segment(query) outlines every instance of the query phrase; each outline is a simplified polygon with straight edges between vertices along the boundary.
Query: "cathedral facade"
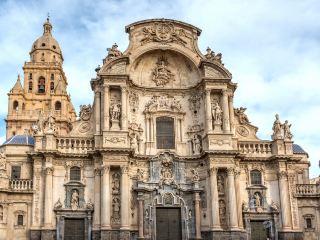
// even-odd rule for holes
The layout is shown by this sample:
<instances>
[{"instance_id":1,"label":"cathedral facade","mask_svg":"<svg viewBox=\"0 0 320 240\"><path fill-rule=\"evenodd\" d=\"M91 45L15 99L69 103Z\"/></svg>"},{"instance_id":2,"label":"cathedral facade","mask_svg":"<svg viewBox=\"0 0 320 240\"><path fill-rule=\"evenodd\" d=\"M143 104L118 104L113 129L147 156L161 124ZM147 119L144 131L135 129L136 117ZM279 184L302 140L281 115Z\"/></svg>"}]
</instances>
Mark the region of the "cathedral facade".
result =
<instances>
[{"instance_id":1,"label":"cathedral facade","mask_svg":"<svg viewBox=\"0 0 320 240\"><path fill-rule=\"evenodd\" d=\"M206 53L201 53L196 44L202 30L189 24L169 19L152 19L134 23L125 27L129 37L129 47L122 53L116 44L110 47L101 67L95 68L96 76L90 82L94 97L92 104L81 105L78 118L67 91L67 79L62 68L63 56L59 45L52 35L52 26L48 19L44 24L43 35L33 43L30 53L30 60L23 65L23 79L18 78L15 84L8 94L7 139L0 147L0 239L65 240L112 240L117 239L128 240L147 239L151 240L232 239L246 240L279 239L319 239L320 231L320 182L310 182L308 154L298 145L292 142L291 124L276 115L272 128L273 134L270 140L261 140L256 135L258 128L251 123L243 107L235 108L233 99L237 86L232 80L232 76L222 62L222 55L208 48Z\"/></svg>"}]
</instances>

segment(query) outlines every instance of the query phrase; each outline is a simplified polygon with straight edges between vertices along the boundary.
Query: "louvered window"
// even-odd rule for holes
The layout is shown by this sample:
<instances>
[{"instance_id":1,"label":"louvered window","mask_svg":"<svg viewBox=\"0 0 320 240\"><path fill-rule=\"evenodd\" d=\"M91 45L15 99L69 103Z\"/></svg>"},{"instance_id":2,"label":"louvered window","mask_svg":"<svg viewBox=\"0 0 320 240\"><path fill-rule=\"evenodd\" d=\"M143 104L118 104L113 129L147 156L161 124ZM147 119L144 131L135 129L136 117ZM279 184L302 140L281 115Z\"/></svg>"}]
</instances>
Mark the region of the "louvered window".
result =
<instances>
[{"instance_id":1,"label":"louvered window","mask_svg":"<svg viewBox=\"0 0 320 240\"><path fill-rule=\"evenodd\" d=\"M70 170L70 180L73 181L80 181L81 177L81 171L79 167L71 167Z\"/></svg>"},{"instance_id":2,"label":"louvered window","mask_svg":"<svg viewBox=\"0 0 320 240\"><path fill-rule=\"evenodd\" d=\"M175 147L175 140L174 123L174 119L169 117L160 117L156 119L156 124L157 144L157 148L160 149L174 149Z\"/></svg>"},{"instance_id":3,"label":"louvered window","mask_svg":"<svg viewBox=\"0 0 320 240\"><path fill-rule=\"evenodd\" d=\"M262 184L261 173L261 172L257 170L253 170L253 172L252 170L250 174L251 180L251 184L254 185L260 185Z\"/></svg>"}]
</instances>

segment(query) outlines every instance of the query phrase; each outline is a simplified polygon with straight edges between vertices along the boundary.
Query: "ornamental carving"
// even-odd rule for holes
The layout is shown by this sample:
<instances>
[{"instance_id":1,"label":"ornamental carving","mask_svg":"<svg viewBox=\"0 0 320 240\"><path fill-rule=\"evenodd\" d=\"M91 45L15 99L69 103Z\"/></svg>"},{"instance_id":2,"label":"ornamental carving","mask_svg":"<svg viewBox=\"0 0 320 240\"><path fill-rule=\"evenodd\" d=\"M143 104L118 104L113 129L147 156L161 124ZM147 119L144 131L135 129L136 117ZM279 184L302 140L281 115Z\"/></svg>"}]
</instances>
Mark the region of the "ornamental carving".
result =
<instances>
[{"instance_id":1,"label":"ornamental carving","mask_svg":"<svg viewBox=\"0 0 320 240\"><path fill-rule=\"evenodd\" d=\"M141 137L143 132L143 130L141 126L141 124L133 123L129 123L128 129L129 131L130 144L130 148L134 150L136 152L134 153L139 153L140 145L141 141L142 141Z\"/></svg>"},{"instance_id":2,"label":"ornamental carving","mask_svg":"<svg viewBox=\"0 0 320 240\"><path fill-rule=\"evenodd\" d=\"M163 155L161 163L160 178L160 180L159 185L162 186L163 184L168 185L175 184L175 182L173 174L173 163L172 159L169 155L165 154L166 155Z\"/></svg>"},{"instance_id":3,"label":"ornamental carving","mask_svg":"<svg viewBox=\"0 0 320 240\"><path fill-rule=\"evenodd\" d=\"M4 152L2 150L0 153L0 169L6 169L6 157Z\"/></svg>"},{"instance_id":4,"label":"ornamental carving","mask_svg":"<svg viewBox=\"0 0 320 240\"><path fill-rule=\"evenodd\" d=\"M206 51L208 52L205 55L206 60L216 63L223 65L222 60L222 55L221 53L215 54L215 52L210 49L212 48L208 47Z\"/></svg>"},{"instance_id":5,"label":"ornamental carving","mask_svg":"<svg viewBox=\"0 0 320 240\"><path fill-rule=\"evenodd\" d=\"M174 76L174 75L168 68L169 63L168 62L167 58L163 57L165 56L160 56L162 57L159 57L155 67L153 70L152 75L152 81L154 81L157 86L165 87L164 86L171 81L175 81Z\"/></svg>"},{"instance_id":6,"label":"ornamental carving","mask_svg":"<svg viewBox=\"0 0 320 240\"><path fill-rule=\"evenodd\" d=\"M226 205L224 200L219 200L219 214L221 225L224 226L227 224L226 213L227 213L226 210Z\"/></svg>"},{"instance_id":7,"label":"ornamental carving","mask_svg":"<svg viewBox=\"0 0 320 240\"><path fill-rule=\"evenodd\" d=\"M88 105L80 105L80 113L79 115L81 120L84 121L88 121L90 118L92 112L92 108L90 104Z\"/></svg>"},{"instance_id":8,"label":"ornamental carving","mask_svg":"<svg viewBox=\"0 0 320 240\"><path fill-rule=\"evenodd\" d=\"M114 43L111 48L107 48L108 54L106 58L105 58L103 63L105 63L105 62L114 58L119 57L123 55L122 52L117 49L118 47L119 46L115 43Z\"/></svg>"},{"instance_id":9,"label":"ornamental carving","mask_svg":"<svg viewBox=\"0 0 320 240\"><path fill-rule=\"evenodd\" d=\"M221 174L220 173L217 177L217 185L218 193L223 195L224 193L225 186L224 181L225 183L224 176Z\"/></svg>"},{"instance_id":10,"label":"ornamental carving","mask_svg":"<svg viewBox=\"0 0 320 240\"><path fill-rule=\"evenodd\" d=\"M126 142L126 138L124 137L106 137L105 140L105 142L110 142L114 144L122 142L124 143Z\"/></svg>"},{"instance_id":11,"label":"ornamental carving","mask_svg":"<svg viewBox=\"0 0 320 240\"><path fill-rule=\"evenodd\" d=\"M272 139L275 140L282 139L287 140L291 140L293 136L293 135L291 132L291 124L288 123L288 120L286 120L284 124L282 124L279 118L279 115L277 114L276 113L275 118L276 118L273 124L272 131L273 129Z\"/></svg>"},{"instance_id":12,"label":"ornamental carving","mask_svg":"<svg viewBox=\"0 0 320 240\"><path fill-rule=\"evenodd\" d=\"M145 112L152 112L163 111L178 112L182 112L182 107L180 103L175 97L163 96L153 96L147 103L145 107Z\"/></svg>"},{"instance_id":13,"label":"ornamental carving","mask_svg":"<svg viewBox=\"0 0 320 240\"><path fill-rule=\"evenodd\" d=\"M139 103L139 97L137 93L130 91L129 94L129 103L131 112L136 113L138 109Z\"/></svg>"},{"instance_id":14,"label":"ornamental carving","mask_svg":"<svg viewBox=\"0 0 320 240\"><path fill-rule=\"evenodd\" d=\"M245 113L245 112L247 108L239 107L241 108L235 108L234 111L236 116L238 116L239 120L239 121L241 124L250 123L250 122L246 114Z\"/></svg>"},{"instance_id":15,"label":"ornamental carving","mask_svg":"<svg viewBox=\"0 0 320 240\"><path fill-rule=\"evenodd\" d=\"M239 126L236 131L237 131L237 133L241 136L245 137L249 136L249 130L246 128L242 126Z\"/></svg>"},{"instance_id":16,"label":"ornamental carving","mask_svg":"<svg viewBox=\"0 0 320 240\"><path fill-rule=\"evenodd\" d=\"M111 222L114 224L120 224L120 211L121 207L120 192L121 194L120 187L120 175L119 171L112 173L112 211Z\"/></svg>"},{"instance_id":17,"label":"ornamental carving","mask_svg":"<svg viewBox=\"0 0 320 240\"><path fill-rule=\"evenodd\" d=\"M189 102L189 107L192 113L196 115L199 112L201 104L201 94L197 93L199 94L195 94L191 96L190 95Z\"/></svg>"},{"instance_id":18,"label":"ornamental carving","mask_svg":"<svg viewBox=\"0 0 320 240\"><path fill-rule=\"evenodd\" d=\"M158 42L163 44L174 43L180 44L184 46L188 43L182 39L186 36L185 30L181 29L175 28L173 24L169 23L156 23L152 26L148 27L143 27L142 32L144 36L141 40L141 45L143 45L150 42Z\"/></svg>"},{"instance_id":19,"label":"ornamental carving","mask_svg":"<svg viewBox=\"0 0 320 240\"><path fill-rule=\"evenodd\" d=\"M197 169L193 168L190 170L190 171L192 175L192 182L199 182L200 179L199 174Z\"/></svg>"}]
</instances>

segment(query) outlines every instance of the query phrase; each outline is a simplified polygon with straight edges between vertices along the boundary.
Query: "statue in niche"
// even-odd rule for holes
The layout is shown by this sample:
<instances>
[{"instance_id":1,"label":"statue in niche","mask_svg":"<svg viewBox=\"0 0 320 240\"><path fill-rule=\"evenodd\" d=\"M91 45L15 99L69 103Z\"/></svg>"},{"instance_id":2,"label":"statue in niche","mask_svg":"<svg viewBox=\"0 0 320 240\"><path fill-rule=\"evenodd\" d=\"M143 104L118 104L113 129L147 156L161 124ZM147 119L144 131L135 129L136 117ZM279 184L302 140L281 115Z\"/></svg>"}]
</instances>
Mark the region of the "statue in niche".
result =
<instances>
[{"instance_id":1,"label":"statue in niche","mask_svg":"<svg viewBox=\"0 0 320 240\"><path fill-rule=\"evenodd\" d=\"M286 140L291 140L293 136L291 132L291 124L288 123L288 120L286 120L282 127L283 128L284 138Z\"/></svg>"},{"instance_id":2,"label":"statue in niche","mask_svg":"<svg viewBox=\"0 0 320 240\"><path fill-rule=\"evenodd\" d=\"M200 154L202 150L201 141L200 142L201 136L200 136L196 134L195 134L192 140L192 145L194 154Z\"/></svg>"},{"instance_id":3,"label":"statue in niche","mask_svg":"<svg viewBox=\"0 0 320 240\"><path fill-rule=\"evenodd\" d=\"M170 157L166 155L165 155L162 161L162 167L160 173L160 180L159 184L161 187L163 183L167 185L169 185L173 183L175 183L173 175L173 163Z\"/></svg>"},{"instance_id":4,"label":"statue in niche","mask_svg":"<svg viewBox=\"0 0 320 240\"><path fill-rule=\"evenodd\" d=\"M218 103L216 101L214 104L213 102L212 109L212 115L214 122L214 124L219 125L223 124L222 123L222 112L223 112L220 107Z\"/></svg>"},{"instance_id":5,"label":"statue in niche","mask_svg":"<svg viewBox=\"0 0 320 240\"><path fill-rule=\"evenodd\" d=\"M88 121L90 119L92 108L90 104L88 105L80 105L80 113L79 115L81 120L86 121Z\"/></svg>"},{"instance_id":6,"label":"statue in niche","mask_svg":"<svg viewBox=\"0 0 320 240\"><path fill-rule=\"evenodd\" d=\"M112 221L115 223L120 223L120 201L119 196L118 198L117 196L113 198L112 203L113 214L112 215Z\"/></svg>"},{"instance_id":7,"label":"statue in niche","mask_svg":"<svg viewBox=\"0 0 320 240\"><path fill-rule=\"evenodd\" d=\"M219 200L219 213L221 224L222 225L226 225L226 205L224 201L225 200Z\"/></svg>"},{"instance_id":8,"label":"statue in niche","mask_svg":"<svg viewBox=\"0 0 320 240\"><path fill-rule=\"evenodd\" d=\"M280 121L279 116L277 113L276 116L275 114L276 119L273 124L273 129L272 127L273 132L272 139L274 140L281 139L283 138L282 133L282 125Z\"/></svg>"},{"instance_id":9,"label":"statue in niche","mask_svg":"<svg viewBox=\"0 0 320 240\"><path fill-rule=\"evenodd\" d=\"M174 75L168 68L169 63L168 63L167 59L163 56L159 58L156 64L157 66L154 68L153 73L152 79L155 83L158 86L162 86L162 87L167 84L170 80L173 80L174 82L173 76L174 78Z\"/></svg>"},{"instance_id":10,"label":"statue in niche","mask_svg":"<svg viewBox=\"0 0 320 240\"><path fill-rule=\"evenodd\" d=\"M73 210L77 210L79 206L79 195L77 190L75 188L72 193L71 200L71 209Z\"/></svg>"},{"instance_id":11,"label":"statue in niche","mask_svg":"<svg viewBox=\"0 0 320 240\"><path fill-rule=\"evenodd\" d=\"M115 103L111 105L110 112L110 117L112 121L119 121L120 119L121 104L119 103Z\"/></svg>"},{"instance_id":12,"label":"statue in niche","mask_svg":"<svg viewBox=\"0 0 320 240\"><path fill-rule=\"evenodd\" d=\"M257 207L261 207L261 198L259 193L255 193L254 195L255 203L256 208Z\"/></svg>"},{"instance_id":13,"label":"statue in niche","mask_svg":"<svg viewBox=\"0 0 320 240\"><path fill-rule=\"evenodd\" d=\"M217 178L217 183L218 193L224 193L224 179L222 175L218 175Z\"/></svg>"},{"instance_id":14,"label":"statue in niche","mask_svg":"<svg viewBox=\"0 0 320 240\"><path fill-rule=\"evenodd\" d=\"M112 194L120 194L120 177L119 173L114 173L112 176Z\"/></svg>"}]
</instances>

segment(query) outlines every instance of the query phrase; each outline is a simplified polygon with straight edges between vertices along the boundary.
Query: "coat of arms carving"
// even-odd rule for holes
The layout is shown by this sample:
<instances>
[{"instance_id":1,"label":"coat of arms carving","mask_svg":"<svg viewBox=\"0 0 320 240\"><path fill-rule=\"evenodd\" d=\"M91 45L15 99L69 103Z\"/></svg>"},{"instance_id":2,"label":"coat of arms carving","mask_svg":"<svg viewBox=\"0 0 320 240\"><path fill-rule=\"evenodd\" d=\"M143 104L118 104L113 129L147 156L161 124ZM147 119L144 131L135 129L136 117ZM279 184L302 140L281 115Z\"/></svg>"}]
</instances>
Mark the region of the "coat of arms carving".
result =
<instances>
[{"instance_id":1,"label":"coat of arms carving","mask_svg":"<svg viewBox=\"0 0 320 240\"><path fill-rule=\"evenodd\" d=\"M169 63L168 62L166 58L162 56L163 57L159 57L155 67L152 73L152 79L158 87L159 86L165 86L170 80L174 81L174 75L168 68Z\"/></svg>"}]
</instances>

